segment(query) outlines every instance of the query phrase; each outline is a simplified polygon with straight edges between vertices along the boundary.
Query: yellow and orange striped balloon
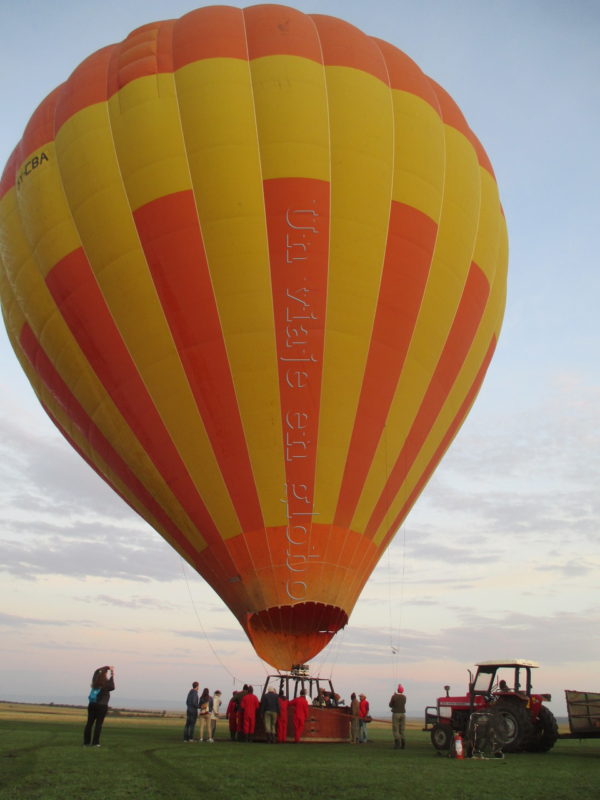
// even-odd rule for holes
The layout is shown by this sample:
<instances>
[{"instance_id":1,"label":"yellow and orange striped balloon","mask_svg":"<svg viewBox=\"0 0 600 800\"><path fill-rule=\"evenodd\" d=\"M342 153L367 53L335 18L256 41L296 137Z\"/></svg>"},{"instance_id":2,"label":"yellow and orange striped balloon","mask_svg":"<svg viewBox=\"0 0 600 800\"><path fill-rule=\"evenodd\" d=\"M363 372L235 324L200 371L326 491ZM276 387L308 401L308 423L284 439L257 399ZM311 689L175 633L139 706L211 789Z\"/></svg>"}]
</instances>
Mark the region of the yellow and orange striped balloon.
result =
<instances>
[{"instance_id":1,"label":"yellow and orange striped balloon","mask_svg":"<svg viewBox=\"0 0 600 800\"><path fill-rule=\"evenodd\" d=\"M47 414L82 457L207 580L234 613L261 657L279 670L310 659L344 626L369 575L459 429L481 385L497 341L505 302L507 247L505 222L490 161L451 98L403 53L339 20L272 4L248 8L210 7L134 30L123 42L95 52L38 107L5 169L0 186L0 287L4 320L16 353Z\"/></svg>"}]
</instances>

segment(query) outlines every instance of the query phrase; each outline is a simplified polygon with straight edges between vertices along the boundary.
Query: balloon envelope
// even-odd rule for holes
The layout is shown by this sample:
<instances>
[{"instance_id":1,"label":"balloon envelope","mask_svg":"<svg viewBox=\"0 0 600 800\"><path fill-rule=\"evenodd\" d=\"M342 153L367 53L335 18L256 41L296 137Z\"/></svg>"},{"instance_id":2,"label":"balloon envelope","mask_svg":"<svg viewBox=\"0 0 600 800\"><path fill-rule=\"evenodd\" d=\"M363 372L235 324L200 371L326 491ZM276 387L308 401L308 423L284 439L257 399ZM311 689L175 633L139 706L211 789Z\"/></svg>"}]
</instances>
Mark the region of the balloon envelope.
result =
<instances>
[{"instance_id":1,"label":"balloon envelope","mask_svg":"<svg viewBox=\"0 0 600 800\"><path fill-rule=\"evenodd\" d=\"M369 575L456 434L479 390L495 347L504 308L507 259L506 229L493 171L484 150L450 97L399 50L337 19L268 4L242 10L223 6L202 8L175 20L149 24L90 56L37 109L5 169L0 186L0 287L4 320L16 353L48 415L82 457L206 579L238 618L260 656L278 669L309 660L344 626Z\"/></svg>"}]
</instances>

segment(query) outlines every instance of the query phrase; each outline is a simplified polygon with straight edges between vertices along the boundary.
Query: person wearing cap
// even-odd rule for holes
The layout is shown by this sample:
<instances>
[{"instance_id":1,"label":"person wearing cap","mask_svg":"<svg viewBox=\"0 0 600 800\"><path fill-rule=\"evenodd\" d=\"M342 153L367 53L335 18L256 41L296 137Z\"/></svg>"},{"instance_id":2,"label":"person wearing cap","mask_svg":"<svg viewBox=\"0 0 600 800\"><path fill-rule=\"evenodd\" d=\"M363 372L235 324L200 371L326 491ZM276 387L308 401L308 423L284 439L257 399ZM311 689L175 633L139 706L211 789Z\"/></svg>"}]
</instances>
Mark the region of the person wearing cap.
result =
<instances>
[{"instance_id":1,"label":"person wearing cap","mask_svg":"<svg viewBox=\"0 0 600 800\"><path fill-rule=\"evenodd\" d=\"M370 721L369 712L370 706L365 694L361 693L359 696L359 730L358 743L367 743L368 740L367 735L367 722Z\"/></svg>"},{"instance_id":2,"label":"person wearing cap","mask_svg":"<svg viewBox=\"0 0 600 800\"><path fill-rule=\"evenodd\" d=\"M394 740L394 749L405 749L405 744L406 698L402 684L398 684L397 690L392 696L388 705L392 711L392 728Z\"/></svg>"}]
</instances>

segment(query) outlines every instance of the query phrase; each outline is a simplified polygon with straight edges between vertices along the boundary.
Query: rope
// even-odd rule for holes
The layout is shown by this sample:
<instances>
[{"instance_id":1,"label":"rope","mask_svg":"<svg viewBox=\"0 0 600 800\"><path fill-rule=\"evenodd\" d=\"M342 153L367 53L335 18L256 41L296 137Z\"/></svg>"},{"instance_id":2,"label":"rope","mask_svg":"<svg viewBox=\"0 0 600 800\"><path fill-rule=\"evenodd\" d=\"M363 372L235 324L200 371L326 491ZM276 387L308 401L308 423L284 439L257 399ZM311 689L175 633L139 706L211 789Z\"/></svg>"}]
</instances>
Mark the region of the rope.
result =
<instances>
[{"instance_id":1,"label":"rope","mask_svg":"<svg viewBox=\"0 0 600 800\"><path fill-rule=\"evenodd\" d=\"M222 661L213 646L203 625L193 597L186 569L186 563L183 558L181 561L182 570L190 598L191 603L199 625L206 641L213 655L222 668L227 672L232 679L234 688L237 682L242 686L244 682L237 678Z\"/></svg>"},{"instance_id":2,"label":"rope","mask_svg":"<svg viewBox=\"0 0 600 800\"><path fill-rule=\"evenodd\" d=\"M403 525L401 529L402 534L401 555L400 586L400 597L398 607L398 621L396 626L394 626L392 612L391 577L391 566L389 548L388 548L389 602L390 624L390 646L392 662L392 677L394 684L399 680L400 656L401 646L399 640L401 631L403 627L404 601L405 580L406 568L406 527Z\"/></svg>"},{"instance_id":3,"label":"rope","mask_svg":"<svg viewBox=\"0 0 600 800\"><path fill-rule=\"evenodd\" d=\"M332 661L329 679L332 680L333 670L336 665L343 646L346 629L346 627L344 627L341 632L341 636L338 640L338 635L336 634L333 639L334 645L333 649L335 656Z\"/></svg>"}]
</instances>

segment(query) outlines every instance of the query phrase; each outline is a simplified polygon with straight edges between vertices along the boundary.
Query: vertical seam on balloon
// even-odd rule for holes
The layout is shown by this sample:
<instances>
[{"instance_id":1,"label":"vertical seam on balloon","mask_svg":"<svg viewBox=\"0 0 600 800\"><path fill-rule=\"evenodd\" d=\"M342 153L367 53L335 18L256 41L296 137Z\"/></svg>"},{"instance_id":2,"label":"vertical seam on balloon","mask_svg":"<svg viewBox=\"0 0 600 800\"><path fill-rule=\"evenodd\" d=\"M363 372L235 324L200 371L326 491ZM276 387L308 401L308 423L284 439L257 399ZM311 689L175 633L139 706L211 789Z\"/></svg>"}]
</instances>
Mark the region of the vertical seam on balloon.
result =
<instances>
[{"instance_id":1,"label":"vertical seam on balloon","mask_svg":"<svg viewBox=\"0 0 600 800\"><path fill-rule=\"evenodd\" d=\"M90 273L98 290L99 296L103 299L105 307L113 322L115 330L119 332L120 340L129 355L131 360L135 364L132 358L126 343L121 335L109 306L106 301L96 276L90 266ZM112 128L108 104L108 100L106 99L101 102L103 103L105 119L107 123L108 132L112 138L113 145L115 141ZM71 212L71 217L73 228L77 233L80 242L81 250L85 257L88 264L90 263L85 251L81 236L75 222L75 219ZM107 91L108 87L109 68L107 64L111 63L116 56L118 46L114 46L111 53L110 59L105 62L106 66L105 78L107 83ZM196 523L192 521L193 526L201 538L206 541L208 546L210 543L206 538L206 532L199 529ZM62 174L59 172L61 183L63 187L63 193L65 197L65 203L70 213L71 211L69 203L66 201L68 196L65 190L64 184L62 180ZM212 518L205 506L200 494L196 492L198 498L205 509L207 517L212 520ZM183 471L193 485L193 482L185 464L182 459ZM178 504L189 517L189 512L182 503L178 500ZM136 368L136 374L144 386L146 386L138 370ZM115 152L115 158L118 166L118 158L116 155L116 148L112 147ZM124 185L123 186L123 195L127 196ZM87 358L82 354L83 359L89 364ZM77 348L81 350L80 346L75 340ZM109 397L109 394L103 386L103 389ZM62 315L57 306L57 313ZM149 398L151 396L146 387ZM119 175L121 176L120 166L119 168ZM118 413L122 416L120 409ZM59 161L57 156L57 166ZM126 202L129 203L128 197ZM146 452L145 448L141 448ZM68 83L63 86L68 86Z\"/></svg>"},{"instance_id":2,"label":"vertical seam on balloon","mask_svg":"<svg viewBox=\"0 0 600 800\"><path fill-rule=\"evenodd\" d=\"M73 214L69 197L63 178L63 172L60 167L60 160L59 149L56 145L56 137L60 130L57 126L57 118L58 102L59 98L68 93L69 83L67 79L60 87L53 110L52 123L52 132L55 152L56 164L56 174L61 187L64 200L64 207L68 214L72 228L76 234L81 250L89 262L81 234L77 225L76 219ZM78 344L73 333L65 321L66 326L77 350L81 353L81 359L87 363L87 359ZM99 292L102 293L95 274L90 269L94 281L96 282ZM64 321L63 315L55 302L56 311ZM47 289L47 281L41 276ZM106 100L104 104L106 108Z\"/></svg>"},{"instance_id":3,"label":"vertical seam on balloon","mask_svg":"<svg viewBox=\"0 0 600 800\"><path fill-rule=\"evenodd\" d=\"M114 155L122 188L122 194L129 210L132 230L137 241L140 255L144 260L150 284L153 290L157 305L160 309L162 316L165 335L169 338L172 351L176 354L182 376L187 382L187 376L173 337L161 300L156 287L137 227L122 171L117 142L115 138L109 101L111 72L117 68L118 57L127 46L128 42L127 38L112 47L111 57L106 61L106 92L107 98L104 102L109 133L112 141ZM169 429L160 412L151 391L138 367L125 338L122 334L102 290L100 284L96 281L100 293L120 339L130 358L136 373L148 396L158 416L179 459L183 471L189 480L208 517L212 520L212 516L209 511L183 457L182 457ZM197 522L192 518L192 523L198 534L204 538L208 549L213 544L206 538L206 532L199 529ZM157 59L153 76L156 86L157 95L159 94L158 65ZM121 101L120 90L116 92L120 108ZM219 530L213 520L214 527L222 541ZM163 27L164 23L160 22L159 28ZM174 82L172 71L170 79Z\"/></svg>"},{"instance_id":4,"label":"vertical seam on balloon","mask_svg":"<svg viewBox=\"0 0 600 800\"><path fill-rule=\"evenodd\" d=\"M427 289L432 279L432 272L431 267L435 261L440 228L441 216L443 212L446 178L447 150L445 128L440 104L435 90L435 86L428 76L422 73L424 81L428 82L431 86L436 105L435 107L441 128L441 137L443 157L442 185L440 195L439 217L436 226L435 237L432 248L427 279L421 297L415 320L418 320L427 293ZM371 557L367 551L365 551L357 568L355 580L357 580L360 573L364 568L366 560ZM385 425L386 437L385 441L386 453L386 471L388 478L390 470L387 461L388 450L387 421L389 417L389 408ZM407 354L410 353L416 330L416 322L412 330L407 346ZM381 548L377 560L384 554ZM402 453L404 444L400 444L400 452ZM387 492L387 479L383 491Z\"/></svg>"},{"instance_id":5,"label":"vertical seam on balloon","mask_svg":"<svg viewBox=\"0 0 600 800\"><path fill-rule=\"evenodd\" d=\"M371 45L377 48L387 76L388 95L391 109L392 139L392 165L390 187L390 195L388 207L388 221L386 243L382 257L383 261L380 272L376 304L370 332L370 342L372 341L377 313L377 309L380 300L387 246L392 209L395 165L395 153L396 131L393 97L388 65L385 56L374 37L365 37L370 41ZM366 549L355 568L353 582L362 571L364 567L364 562L367 557ZM345 525L341 549L344 550L352 528L352 517L347 526ZM386 427L385 423L383 431L384 445L387 453L387 444ZM360 401L365 374L363 371L363 378L358 396L358 405ZM343 469L338 495L339 503L339 493L343 489L344 475ZM343 586L339 586L337 596L339 605L339 599ZM365 363L365 372L368 363L370 343ZM350 450L347 449L345 463L347 464ZM352 441L352 434L351 434L348 447L350 448ZM334 520L336 511L334 508ZM356 425L356 415L354 422Z\"/></svg>"},{"instance_id":6,"label":"vertical seam on balloon","mask_svg":"<svg viewBox=\"0 0 600 800\"><path fill-rule=\"evenodd\" d=\"M143 257L156 297L158 306L159 306L174 349L176 350L164 311L153 280L145 252L138 231L122 171L117 144L114 134L110 104L110 81L111 73L116 66L116 62L124 47L127 42L127 38L113 46L111 56L107 64L106 80L107 84L107 98L104 103L108 122L108 129L111 137L115 159L118 166L118 172L121 183L123 196L126 201L139 249ZM120 330L99 284L97 285L116 329ZM135 365L135 360L131 354L125 338L121 335L121 339L130 356L131 360ZM142 376L136 368L139 376L149 396L152 396ZM115 93L120 109L121 103L120 87ZM157 86L158 95L158 76L156 71L153 76Z\"/></svg>"},{"instance_id":7,"label":"vertical seam on balloon","mask_svg":"<svg viewBox=\"0 0 600 800\"><path fill-rule=\"evenodd\" d=\"M84 255L87 262L90 263L89 258L86 252L85 246L69 201L69 196L64 183L62 170L60 168L60 158L59 149L55 145L56 163L57 167L56 172L63 193L65 210L68 212L72 227L77 236L81 250ZM55 301L54 305L55 311L63 320L76 348L80 352L82 360L89 366L94 375L96 374L89 364L88 360L85 355L66 321L59 307ZM108 128L112 134L112 127L110 121L110 116L108 106L108 65L109 61L107 61L106 86L107 84L107 98L100 102L104 107L105 114L108 121ZM90 274L97 287L100 296L104 299L107 310L116 328L117 327L110 309L104 298L100 284L94 271L90 268ZM58 107L58 102L54 105L53 126L53 141L56 142L56 137L60 129L57 128L56 112ZM57 98L66 93L69 87L69 81L65 81L60 88L60 93ZM115 52L117 45L112 46L111 60ZM109 394L101 383L105 395ZM39 332L43 334L43 327ZM121 411L117 411L121 417ZM47 287L47 281L44 282ZM126 348L125 341L123 343Z\"/></svg>"},{"instance_id":8,"label":"vertical seam on balloon","mask_svg":"<svg viewBox=\"0 0 600 800\"><path fill-rule=\"evenodd\" d=\"M190 186L195 194L188 152L187 141L182 120L180 101L177 86L176 71L173 70L173 79L178 116L188 172ZM235 391L235 384L229 351L228 351L226 338L223 335L223 346L227 355L228 368L231 376L235 397L239 413L239 400ZM216 301L216 294L210 267L209 254L205 252L207 264L208 274L215 302L215 309L220 323L221 321L219 307ZM247 543L244 532L240 523L240 535L243 539L244 545L255 574L256 570L251 550ZM239 571L237 559L232 553L226 541L221 538L224 547L239 576ZM197 204L194 203L199 230L204 243L202 222L198 210ZM244 438L244 444L248 447L244 426L240 416L240 421ZM248 594L246 591L242 600L248 606ZM243 22L243 9L239 9L239 13ZM235 505L232 503L234 510L239 519ZM181 23L181 18L176 20L176 24Z\"/></svg>"},{"instance_id":9,"label":"vertical seam on balloon","mask_svg":"<svg viewBox=\"0 0 600 800\"><path fill-rule=\"evenodd\" d=\"M117 58L128 49L128 37L114 46L107 68L107 95L106 106L109 129L113 144L113 149L122 186L122 192L127 204L140 254L143 258L156 301L156 305L160 310L163 322L163 328L170 341L170 348L178 360L180 372L189 387L189 381L163 306L138 229L126 184L123 176L117 143L114 134L110 104L110 78L113 70L118 71ZM141 373L137 366L126 340L122 335L112 314L110 306L105 303L116 328L119 332L123 344L129 354L141 382L150 398L187 475L195 490L206 509L208 516L211 516L207 509L201 494L187 466L176 445L171 433L157 407L154 398ZM156 86L156 94L160 96L158 54L158 49L155 54L155 67L152 78ZM158 47L158 38L162 30L168 30L169 21L161 21L156 24L156 38ZM114 94L121 110L121 88L116 80L117 89ZM170 80L175 84L173 70L171 65ZM193 522L195 529L203 536L195 522Z\"/></svg>"},{"instance_id":10,"label":"vertical seam on balloon","mask_svg":"<svg viewBox=\"0 0 600 800\"><path fill-rule=\"evenodd\" d=\"M243 29L246 46L248 76L256 138L256 148L260 172L260 181L263 206L263 215L266 240L268 244L268 234L266 216L266 206L264 198L264 173L263 169L257 118L250 50L249 47L247 25L245 15L245 9L240 9ZM269 540L269 529L265 523L262 531L266 544L272 571L274 571L274 565ZM259 595L262 599L261 605L265 610L267 607L266 598L260 581L254 581L259 590ZM250 547L246 544L254 572L254 576L258 575ZM273 328L275 323L275 317L272 296L272 280L271 284L271 301ZM267 246L267 253L270 268L270 255ZM241 533L246 543L246 532ZM281 409L281 397L279 397L279 409ZM277 382L277 388L279 393L279 382ZM258 535L262 535L259 530Z\"/></svg>"},{"instance_id":11,"label":"vertical seam on balloon","mask_svg":"<svg viewBox=\"0 0 600 800\"><path fill-rule=\"evenodd\" d=\"M328 147L328 199L329 203L328 214L328 226L327 277L325 289L326 293L326 300L324 309L325 317L323 321L323 343L320 385L320 393L318 403L317 436L315 447L317 454L319 450L319 439L322 431L321 420L322 399L324 382L323 377L326 360L326 346L327 338L326 334L330 292L331 233L332 205L332 155L330 110L327 74L323 49L318 27L312 14L306 14L314 31L320 54L320 61L325 97L325 106L327 117ZM315 488L318 482L318 458L316 456L313 475L313 511L314 507ZM308 553L313 543L313 531L314 519L311 518L311 522ZM332 523L328 523L327 541L331 534ZM324 562L321 566L322 574L325 569Z\"/></svg>"},{"instance_id":12,"label":"vertical seam on balloon","mask_svg":"<svg viewBox=\"0 0 600 800\"><path fill-rule=\"evenodd\" d=\"M181 139L189 183L194 194L192 175L189 160L187 144L182 121L181 109L177 83L174 59L171 57L171 70L168 74L173 87L175 103L177 110L177 118ZM187 374L186 368L181 359L176 343L174 341L174 348L177 353L181 366L182 373L185 377L198 412L199 419L206 430L205 424ZM241 529L241 525L238 513L230 493L230 489L227 483L223 480L233 511ZM204 239L202 224L196 203L194 203L194 210L201 239L204 245ZM171 56L173 52L175 28L180 21L179 19L174 22L170 32L170 38ZM173 340L173 336L169 321L163 308L158 291L155 287L160 305L165 317L165 323ZM205 254L207 265L207 270L213 296L215 296L211 272L208 266L208 254L205 249ZM218 460L214 451L210 437L206 431L208 440L218 465ZM229 357L225 341L223 341L223 345L229 362ZM217 529L221 540L225 546L221 531ZM215 301L215 309L218 317L219 313L218 306ZM154 285L154 279L149 266L150 275Z\"/></svg>"},{"instance_id":13,"label":"vertical seam on balloon","mask_svg":"<svg viewBox=\"0 0 600 800\"><path fill-rule=\"evenodd\" d=\"M406 469L398 469L404 449L408 450L412 455L404 461L404 466L413 466L427 441L432 434L433 426L441 413L446 401L446 396L441 400L436 399L435 387L437 380L445 383L449 391L455 385L489 302L489 282L481 269L472 262L461 297L442 350L421 401L417 413L411 423L410 429L403 445L403 449L398 455L388 482L393 486L392 497L396 498L405 482L408 474ZM372 541L382 526L384 516L381 497L373 508L366 529L367 534Z\"/></svg>"},{"instance_id":14,"label":"vertical seam on balloon","mask_svg":"<svg viewBox=\"0 0 600 800\"><path fill-rule=\"evenodd\" d=\"M395 118L393 97L389 71L387 63L383 54L376 41L372 39L381 54L381 58L387 75L388 93L391 109L392 137L392 180L390 186L390 200L388 216L388 238L390 229L393 194L395 169L396 144L396 122ZM389 473L387 423L388 409L383 429L386 471L386 481L384 484L384 492L387 489ZM383 273L385 266L385 250L383 255L384 261L381 271L377 305L379 305L383 280ZM374 316L371 332L371 342L373 335L375 318ZM389 513L389 508L386 513Z\"/></svg>"},{"instance_id":15,"label":"vertical seam on balloon","mask_svg":"<svg viewBox=\"0 0 600 800\"><path fill-rule=\"evenodd\" d=\"M231 361L226 339L221 330L222 345L227 359L227 368L230 379L238 414L240 431L248 459L249 472L256 495L257 505L262 518L262 511L252 471L246 434L239 409L239 402L236 392ZM172 69L170 75L172 82L179 126L191 192L195 196L194 184L188 156L187 140L184 132L175 66L173 58ZM216 295L208 253L205 247L205 240L202 223L196 202L194 202L194 209L199 233L203 244L207 270L207 277L210 284L215 314L221 324L221 319L219 307L216 301ZM225 488L229 497L234 514L238 521L240 533L242 531L242 525L237 507L231 492L231 487L221 471ZM211 436L206 426L194 392L190 385L190 390L200 418L204 426L217 464L219 464L219 459L215 452ZM173 53L174 44L175 27L181 23L181 19L176 19L171 29L171 45ZM187 376L186 367L182 366L183 374ZM232 559L236 569L238 564ZM221 536L222 542L227 541Z\"/></svg>"},{"instance_id":16,"label":"vertical seam on balloon","mask_svg":"<svg viewBox=\"0 0 600 800\"><path fill-rule=\"evenodd\" d=\"M331 267L331 230L333 189L332 166L332 148L331 121L327 67L318 27L314 19L314 15L309 14L311 22L315 29L321 57L325 91L328 126L328 138L329 144L328 153L329 159L328 163L329 185L329 225L327 271L327 300L325 308L326 317L324 324L323 358L322 375L324 372L327 359L326 351L328 338L326 334L327 326L327 315L329 308ZM319 411L317 449L319 444L318 440L322 430L321 417L322 401L325 381L321 380L321 391L319 399ZM338 608L340 608L340 597L342 590L341 580L339 581L335 600ZM314 484L316 488L318 475L318 458L315 464ZM327 540L331 537L334 520L327 524L328 529ZM341 550L342 552L349 533L346 530ZM311 527L311 539L312 537L312 525ZM321 567L325 569L325 563Z\"/></svg>"}]
</instances>

